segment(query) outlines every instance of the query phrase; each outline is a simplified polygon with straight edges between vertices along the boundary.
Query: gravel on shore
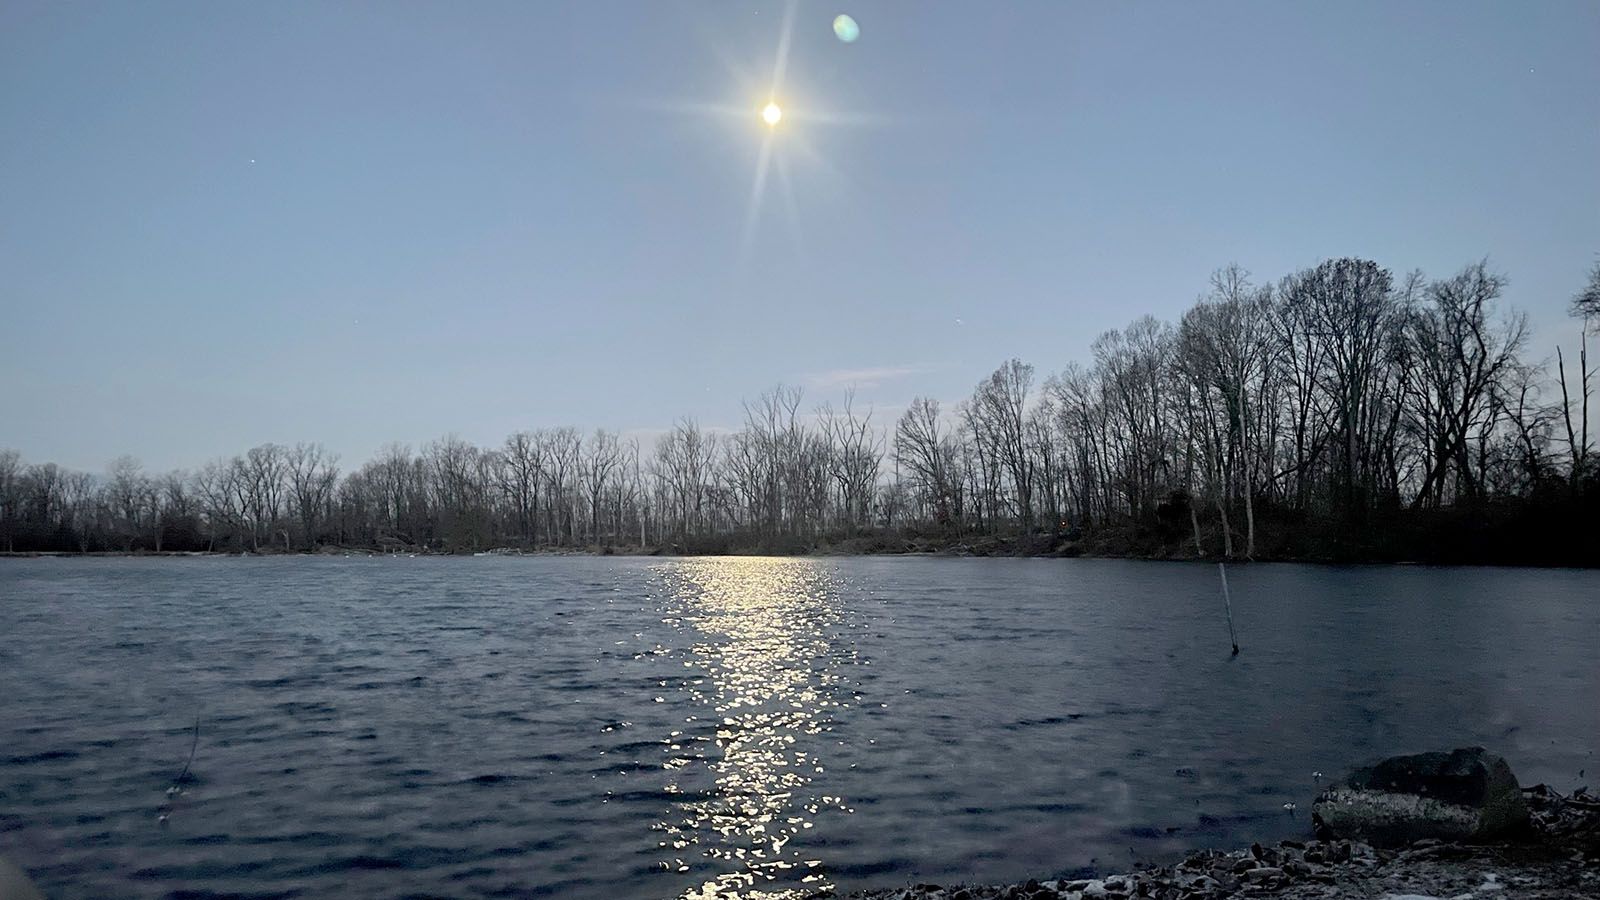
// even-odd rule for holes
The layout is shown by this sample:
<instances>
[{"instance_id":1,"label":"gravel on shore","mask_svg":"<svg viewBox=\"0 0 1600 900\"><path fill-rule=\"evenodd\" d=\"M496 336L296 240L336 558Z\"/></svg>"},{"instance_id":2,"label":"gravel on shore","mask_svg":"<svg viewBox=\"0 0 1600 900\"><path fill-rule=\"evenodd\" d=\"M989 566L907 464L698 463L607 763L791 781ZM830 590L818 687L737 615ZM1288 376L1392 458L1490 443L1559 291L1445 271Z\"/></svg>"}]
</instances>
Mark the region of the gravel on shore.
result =
<instances>
[{"instance_id":1,"label":"gravel on shore","mask_svg":"<svg viewBox=\"0 0 1600 900\"><path fill-rule=\"evenodd\" d=\"M852 893L858 900L1120 900L1143 897L1158 900L1211 900L1228 897L1343 900L1563 900L1570 898L1600 898L1600 800L1581 790L1569 798L1541 786L1524 790L1532 815L1530 833L1519 841L1473 846L1423 839L1402 850L1380 849L1350 840L1284 841L1270 848L1257 844L1240 851L1198 850L1178 864L1092 879L1036 881L1005 885L927 885Z\"/></svg>"}]
</instances>

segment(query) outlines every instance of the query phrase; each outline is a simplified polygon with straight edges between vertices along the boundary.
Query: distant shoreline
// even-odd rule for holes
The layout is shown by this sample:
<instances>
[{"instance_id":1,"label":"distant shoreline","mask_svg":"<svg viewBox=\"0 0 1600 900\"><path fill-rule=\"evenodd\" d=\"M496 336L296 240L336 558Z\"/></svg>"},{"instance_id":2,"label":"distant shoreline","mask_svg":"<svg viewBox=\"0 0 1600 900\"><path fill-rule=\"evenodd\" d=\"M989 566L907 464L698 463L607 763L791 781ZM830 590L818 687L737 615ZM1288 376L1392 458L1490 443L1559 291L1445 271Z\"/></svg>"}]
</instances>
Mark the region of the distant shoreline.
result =
<instances>
[{"instance_id":1,"label":"distant shoreline","mask_svg":"<svg viewBox=\"0 0 1600 900\"><path fill-rule=\"evenodd\" d=\"M49 558L219 558L266 557L341 558L423 557L438 558L499 557L615 557L679 559L758 556L802 558L885 557L971 559L1000 558L1027 559L1087 559L1187 563L1283 563L1326 566L1475 567L1514 569L1598 569L1600 561L1530 562L1496 560L1347 558L1259 556L1255 559L1123 553L1091 552L1074 548L1023 552L1013 549L974 548L968 545L861 550L825 545L807 549L786 551L763 548L736 548L721 552L682 551L650 547L603 547L522 549L508 548L489 551L449 551L418 549L386 551L370 548L322 548L315 551L270 549L249 552L192 550L176 551L0 551L0 559Z\"/></svg>"}]
</instances>

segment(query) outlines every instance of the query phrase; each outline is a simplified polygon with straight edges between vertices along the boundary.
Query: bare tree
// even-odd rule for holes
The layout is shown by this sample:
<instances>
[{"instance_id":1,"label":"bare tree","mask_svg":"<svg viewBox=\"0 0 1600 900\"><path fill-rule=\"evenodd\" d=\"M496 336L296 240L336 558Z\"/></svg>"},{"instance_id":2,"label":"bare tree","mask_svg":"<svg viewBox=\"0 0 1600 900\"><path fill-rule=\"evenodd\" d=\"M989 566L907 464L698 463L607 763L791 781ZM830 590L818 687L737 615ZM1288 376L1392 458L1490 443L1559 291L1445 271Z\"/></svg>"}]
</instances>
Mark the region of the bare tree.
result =
<instances>
[{"instance_id":1,"label":"bare tree","mask_svg":"<svg viewBox=\"0 0 1600 900\"><path fill-rule=\"evenodd\" d=\"M582 449L582 437L574 427L562 427L543 434L545 446L546 504L549 515L547 532L558 546L576 542L577 522L578 475Z\"/></svg>"},{"instance_id":2,"label":"bare tree","mask_svg":"<svg viewBox=\"0 0 1600 900\"><path fill-rule=\"evenodd\" d=\"M899 421L896 429L895 448L897 464L912 475L919 486L923 503L940 526L948 527L956 518L952 505L954 490L952 482L953 454L949 434L941 422L939 401L929 398L915 398Z\"/></svg>"},{"instance_id":3,"label":"bare tree","mask_svg":"<svg viewBox=\"0 0 1600 900\"><path fill-rule=\"evenodd\" d=\"M1558 378L1562 394L1561 410L1566 433L1569 452L1571 478L1576 485L1588 472L1591 449L1589 434L1589 413L1592 373L1587 360L1587 328L1580 335L1580 343L1577 378L1579 399L1576 403L1578 407L1578 421L1575 427L1573 415L1574 402L1570 395L1567 376L1561 347L1557 346Z\"/></svg>"},{"instance_id":4,"label":"bare tree","mask_svg":"<svg viewBox=\"0 0 1600 900\"><path fill-rule=\"evenodd\" d=\"M276 444L267 443L250 449L242 459L236 457L233 462L235 473L233 487L250 531L252 549L257 550L277 532L279 519L282 513L287 467L284 449Z\"/></svg>"},{"instance_id":5,"label":"bare tree","mask_svg":"<svg viewBox=\"0 0 1600 900\"><path fill-rule=\"evenodd\" d=\"M979 447L985 449L997 476L1003 471L1009 480L1010 494L1015 505L1014 514L1025 529L1033 524L1034 455L1030 453L1026 425L1026 412L1033 376L1033 367L1012 358L977 386L966 408L966 417Z\"/></svg>"},{"instance_id":6,"label":"bare tree","mask_svg":"<svg viewBox=\"0 0 1600 900\"><path fill-rule=\"evenodd\" d=\"M1586 327L1600 325L1600 260L1590 268L1585 286L1573 297L1571 309L1573 316L1584 320Z\"/></svg>"},{"instance_id":7,"label":"bare tree","mask_svg":"<svg viewBox=\"0 0 1600 900\"><path fill-rule=\"evenodd\" d=\"M818 408L818 416L830 445L829 472L838 490L841 519L845 529L852 531L869 523L869 508L879 480L884 446L882 437L871 426L872 410L857 418L854 408L854 389L847 392L842 413L836 412L829 403Z\"/></svg>"},{"instance_id":8,"label":"bare tree","mask_svg":"<svg viewBox=\"0 0 1600 900\"><path fill-rule=\"evenodd\" d=\"M1469 441L1484 428L1492 430L1503 407L1504 381L1514 370L1526 331L1525 319L1516 315L1497 325L1492 319L1506 280L1481 262L1466 268L1452 278L1432 283L1425 292L1425 302L1407 315L1410 416L1429 461L1413 505L1442 505L1448 484L1452 484L1457 497L1479 498L1481 485L1469 452Z\"/></svg>"},{"instance_id":9,"label":"bare tree","mask_svg":"<svg viewBox=\"0 0 1600 900\"><path fill-rule=\"evenodd\" d=\"M601 528L601 515L602 499L610 487L622 464L623 458L618 434L599 429L588 443L587 452L579 465L590 513L590 539L597 543L602 541Z\"/></svg>"},{"instance_id":10,"label":"bare tree","mask_svg":"<svg viewBox=\"0 0 1600 900\"><path fill-rule=\"evenodd\" d=\"M524 545L537 544L537 526L540 486L545 477L545 443L536 435L526 431L519 431L506 439L501 452L503 488L511 503L518 536Z\"/></svg>"},{"instance_id":11,"label":"bare tree","mask_svg":"<svg viewBox=\"0 0 1600 900\"><path fill-rule=\"evenodd\" d=\"M1213 274L1211 294L1185 314L1179 335L1179 363L1196 388L1197 400L1192 406L1209 465L1213 495L1223 527L1225 554L1232 556L1232 540L1227 507L1236 499L1241 500L1246 520L1246 556L1254 558L1256 541L1254 505L1263 475L1271 463L1273 436L1263 430L1261 412L1270 394L1273 368L1271 290L1253 288L1246 272L1234 264Z\"/></svg>"},{"instance_id":12,"label":"bare tree","mask_svg":"<svg viewBox=\"0 0 1600 900\"><path fill-rule=\"evenodd\" d=\"M716 442L713 436L705 434L692 419L684 419L656 442L656 475L662 496L661 506L679 539L698 534L705 521L716 455Z\"/></svg>"},{"instance_id":13,"label":"bare tree","mask_svg":"<svg viewBox=\"0 0 1600 900\"><path fill-rule=\"evenodd\" d=\"M138 460L126 455L117 458L109 464L104 488L106 507L113 517L113 528L124 549L131 550L145 524L146 513L145 502L148 493L146 477Z\"/></svg>"},{"instance_id":14,"label":"bare tree","mask_svg":"<svg viewBox=\"0 0 1600 900\"><path fill-rule=\"evenodd\" d=\"M1378 445L1383 414L1382 393L1391 369L1390 343L1395 335L1396 309L1392 273L1370 261L1347 258L1327 261L1295 278L1289 288L1306 317L1307 337L1319 345L1318 355L1323 362L1319 387L1329 403L1337 465L1335 495L1345 513L1368 507L1376 486L1375 468L1380 456Z\"/></svg>"},{"instance_id":15,"label":"bare tree","mask_svg":"<svg viewBox=\"0 0 1600 900\"><path fill-rule=\"evenodd\" d=\"M299 526L302 545L308 549L315 547L321 526L331 514L331 506L338 478L337 456L329 453L319 444L301 443L284 451L285 462L289 483L289 494Z\"/></svg>"},{"instance_id":16,"label":"bare tree","mask_svg":"<svg viewBox=\"0 0 1600 900\"><path fill-rule=\"evenodd\" d=\"M491 504L490 490L496 462L493 458L486 460L478 448L453 434L427 445L423 454L438 510L438 538L446 549L483 549L492 540Z\"/></svg>"},{"instance_id":17,"label":"bare tree","mask_svg":"<svg viewBox=\"0 0 1600 900\"><path fill-rule=\"evenodd\" d=\"M91 548L92 541L103 507L97 500L97 487L94 477L90 473L59 470L52 464L49 469L55 478L60 507L59 523L75 532L79 550L86 552Z\"/></svg>"},{"instance_id":18,"label":"bare tree","mask_svg":"<svg viewBox=\"0 0 1600 900\"><path fill-rule=\"evenodd\" d=\"M20 455L16 450L0 449L0 540L4 540L6 552L14 552L16 531L22 520L22 507L23 503L21 475L23 470Z\"/></svg>"}]
</instances>

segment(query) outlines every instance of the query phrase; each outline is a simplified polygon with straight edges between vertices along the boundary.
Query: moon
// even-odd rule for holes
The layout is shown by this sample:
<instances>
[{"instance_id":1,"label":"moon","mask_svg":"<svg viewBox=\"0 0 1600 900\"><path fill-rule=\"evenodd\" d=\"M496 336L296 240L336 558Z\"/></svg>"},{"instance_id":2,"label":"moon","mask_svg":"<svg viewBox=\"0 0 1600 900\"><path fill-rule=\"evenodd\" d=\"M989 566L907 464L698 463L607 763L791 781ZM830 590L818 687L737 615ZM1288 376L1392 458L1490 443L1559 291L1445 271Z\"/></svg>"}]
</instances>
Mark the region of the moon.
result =
<instances>
[{"instance_id":1,"label":"moon","mask_svg":"<svg viewBox=\"0 0 1600 900\"><path fill-rule=\"evenodd\" d=\"M769 127L774 127L781 121L783 114L782 109L774 102L769 102L761 111L761 117Z\"/></svg>"}]
</instances>

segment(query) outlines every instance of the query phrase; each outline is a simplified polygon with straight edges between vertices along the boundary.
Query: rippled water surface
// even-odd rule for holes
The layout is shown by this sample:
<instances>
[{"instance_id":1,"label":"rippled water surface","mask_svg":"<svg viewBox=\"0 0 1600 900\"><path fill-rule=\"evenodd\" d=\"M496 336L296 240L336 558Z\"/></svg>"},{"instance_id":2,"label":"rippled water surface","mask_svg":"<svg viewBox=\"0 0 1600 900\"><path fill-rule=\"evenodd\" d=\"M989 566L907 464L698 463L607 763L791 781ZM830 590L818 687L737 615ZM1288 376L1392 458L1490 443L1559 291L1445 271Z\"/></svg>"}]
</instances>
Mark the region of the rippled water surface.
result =
<instances>
[{"instance_id":1,"label":"rippled water surface","mask_svg":"<svg viewBox=\"0 0 1600 900\"><path fill-rule=\"evenodd\" d=\"M1523 780L1572 788L1600 745L1600 572L1246 565L1229 569L1243 655L1230 660L1214 566L1091 560L434 558L400 559L0 559L0 854L25 867L52 897L348 896L779 897L914 881L1001 880L1120 868L1196 845L1225 845L1305 831L1314 778L1375 755L1480 743L1506 754ZM197 718L200 732L189 776L167 795L188 758Z\"/></svg>"}]
</instances>

